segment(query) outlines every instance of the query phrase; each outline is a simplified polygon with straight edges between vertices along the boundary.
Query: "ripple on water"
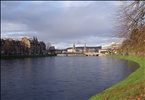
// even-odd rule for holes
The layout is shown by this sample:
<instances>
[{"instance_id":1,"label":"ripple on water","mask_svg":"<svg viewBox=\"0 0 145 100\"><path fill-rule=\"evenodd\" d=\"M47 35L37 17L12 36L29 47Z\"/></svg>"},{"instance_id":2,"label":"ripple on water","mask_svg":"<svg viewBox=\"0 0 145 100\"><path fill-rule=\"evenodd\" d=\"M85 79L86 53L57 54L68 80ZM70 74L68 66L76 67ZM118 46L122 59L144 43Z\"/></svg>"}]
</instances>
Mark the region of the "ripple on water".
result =
<instances>
[{"instance_id":1,"label":"ripple on water","mask_svg":"<svg viewBox=\"0 0 145 100\"><path fill-rule=\"evenodd\" d=\"M50 100L86 100L90 98L91 96L100 92L111 86L124 79L138 68L138 64L129 61L123 60L114 59L102 57L46 57L44 58L32 58L9 60L1 60L1 99L4 100L8 99L11 100L11 99L16 100Z\"/></svg>"}]
</instances>

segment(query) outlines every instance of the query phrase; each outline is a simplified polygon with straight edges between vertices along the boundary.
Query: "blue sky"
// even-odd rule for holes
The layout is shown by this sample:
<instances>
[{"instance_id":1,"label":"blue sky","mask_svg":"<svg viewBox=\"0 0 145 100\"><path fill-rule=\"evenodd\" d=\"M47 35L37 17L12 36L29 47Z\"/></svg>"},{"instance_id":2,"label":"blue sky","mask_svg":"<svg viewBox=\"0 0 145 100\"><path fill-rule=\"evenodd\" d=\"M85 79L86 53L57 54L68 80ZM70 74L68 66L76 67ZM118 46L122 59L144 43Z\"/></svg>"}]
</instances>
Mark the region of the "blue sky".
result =
<instances>
[{"instance_id":1,"label":"blue sky","mask_svg":"<svg viewBox=\"0 0 145 100\"><path fill-rule=\"evenodd\" d=\"M65 48L69 46L72 46L73 43L76 43L76 46L83 46L85 41L88 46L106 45L112 43L110 42L118 41L119 38L115 36L114 32L114 25L116 17L115 17L120 4L121 4L121 1L2 1L1 4L1 34L2 38L8 38L6 37L19 39L25 36L30 37L37 36L39 40L43 40L45 43L49 42L57 48Z\"/></svg>"}]
</instances>

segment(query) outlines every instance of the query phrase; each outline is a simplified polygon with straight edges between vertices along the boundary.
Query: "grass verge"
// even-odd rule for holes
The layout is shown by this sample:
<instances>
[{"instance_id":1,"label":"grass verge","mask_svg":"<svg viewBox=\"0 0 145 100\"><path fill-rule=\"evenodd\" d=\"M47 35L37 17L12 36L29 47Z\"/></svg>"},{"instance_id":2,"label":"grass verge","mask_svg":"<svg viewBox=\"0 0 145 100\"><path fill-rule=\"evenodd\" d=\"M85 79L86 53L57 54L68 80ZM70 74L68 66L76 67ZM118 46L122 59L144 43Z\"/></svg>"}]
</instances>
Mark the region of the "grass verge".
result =
<instances>
[{"instance_id":1,"label":"grass verge","mask_svg":"<svg viewBox=\"0 0 145 100\"><path fill-rule=\"evenodd\" d=\"M145 100L145 58L142 58L134 56L127 56L115 55L111 55L108 57L117 58L124 59L133 61L139 64L140 66L137 70L130 75L124 80L111 87L107 89L103 92L96 95L90 98L90 100Z\"/></svg>"}]
</instances>

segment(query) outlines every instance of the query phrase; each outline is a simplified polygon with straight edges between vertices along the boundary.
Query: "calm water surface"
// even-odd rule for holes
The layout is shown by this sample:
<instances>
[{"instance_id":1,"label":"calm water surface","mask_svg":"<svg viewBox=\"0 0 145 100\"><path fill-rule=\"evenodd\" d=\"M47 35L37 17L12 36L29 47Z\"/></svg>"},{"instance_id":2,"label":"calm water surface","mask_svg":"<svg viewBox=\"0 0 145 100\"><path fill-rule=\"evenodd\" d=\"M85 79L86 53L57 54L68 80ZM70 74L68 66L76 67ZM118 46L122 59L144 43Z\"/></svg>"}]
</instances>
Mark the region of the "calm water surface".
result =
<instances>
[{"instance_id":1,"label":"calm water surface","mask_svg":"<svg viewBox=\"0 0 145 100\"><path fill-rule=\"evenodd\" d=\"M46 57L44 58L33 58L17 59L5 60L1 60L1 100L88 100L89 98L97 93L101 92L107 88L126 78L127 76L133 72L138 68L138 64L129 61L117 59L102 57Z\"/></svg>"}]
</instances>

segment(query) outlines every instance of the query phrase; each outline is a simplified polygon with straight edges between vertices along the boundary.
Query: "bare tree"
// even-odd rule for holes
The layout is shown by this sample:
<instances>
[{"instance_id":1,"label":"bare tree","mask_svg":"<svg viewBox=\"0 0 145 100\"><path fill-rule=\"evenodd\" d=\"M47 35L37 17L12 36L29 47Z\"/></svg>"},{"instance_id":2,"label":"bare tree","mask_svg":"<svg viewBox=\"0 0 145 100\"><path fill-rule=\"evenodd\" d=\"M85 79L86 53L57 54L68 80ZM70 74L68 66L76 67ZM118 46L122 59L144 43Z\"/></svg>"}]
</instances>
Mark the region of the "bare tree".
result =
<instances>
[{"instance_id":1,"label":"bare tree","mask_svg":"<svg viewBox=\"0 0 145 100\"><path fill-rule=\"evenodd\" d=\"M135 52L137 54L141 54L145 55L145 1L135 0L136 1L131 1L126 4L121 6L121 8L119 12L119 16L118 18L120 21L119 25L120 25L118 33L119 33L118 35L127 39L128 40L124 40L124 42L122 44L122 49L127 51L129 46L130 50L130 52Z\"/></svg>"}]
</instances>

